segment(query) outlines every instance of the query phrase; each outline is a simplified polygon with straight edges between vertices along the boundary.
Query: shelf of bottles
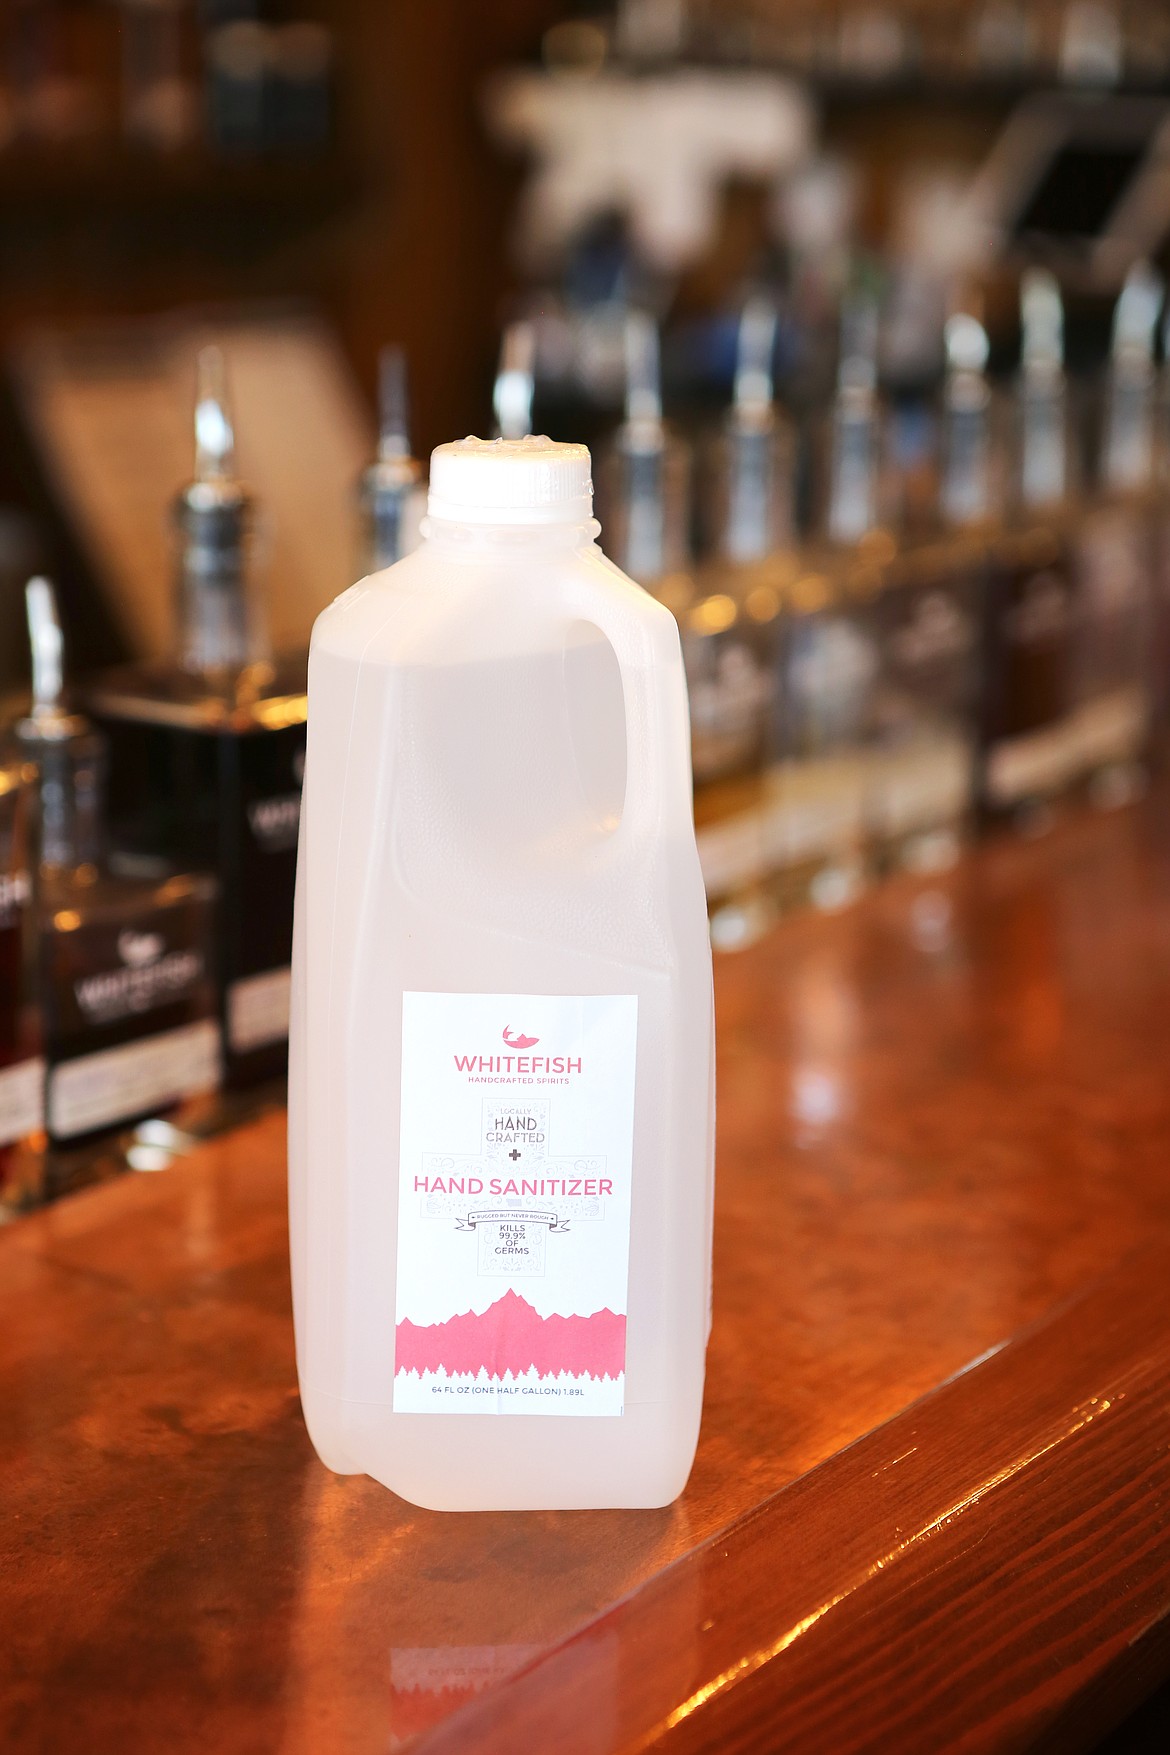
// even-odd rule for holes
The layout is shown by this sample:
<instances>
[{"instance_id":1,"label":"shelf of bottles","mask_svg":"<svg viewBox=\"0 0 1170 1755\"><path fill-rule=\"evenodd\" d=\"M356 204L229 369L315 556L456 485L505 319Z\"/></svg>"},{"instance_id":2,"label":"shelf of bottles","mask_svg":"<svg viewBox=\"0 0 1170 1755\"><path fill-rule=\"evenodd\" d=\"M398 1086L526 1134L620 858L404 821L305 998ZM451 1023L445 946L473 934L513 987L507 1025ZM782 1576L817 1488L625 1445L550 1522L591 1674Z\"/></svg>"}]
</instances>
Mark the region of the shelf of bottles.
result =
<instances>
[{"instance_id":1,"label":"shelf of bottles","mask_svg":"<svg viewBox=\"0 0 1170 1755\"><path fill-rule=\"evenodd\" d=\"M1019 363L993 379L988 335L976 297L955 302L944 323L944 367L926 428L936 442L907 449L880 383L880 301L862 280L842 300L827 407L797 421L775 394L782 325L774 301L754 295L738 314L730 404L700 432L666 418L657 322L633 308L620 321L624 418L595 445L595 489L605 551L676 617L689 688L695 819L715 944L737 950L793 909L840 909L889 873L939 873L983 824L1039 832L1072 802L1113 809L1135 798L1170 745L1170 415L1163 281L1149 263L1135 264L1115 301L1108 359L1088 399L1065 370L1064 300L1054 275L1036 267L1021 276ZM307 706L303 657L273 655L253 611L254 502L234 474L234 433L221 359L204 352L195 405L196 471L171 509L178 587L175 654L167 662L104 674L70 697L53 594L42 580L28 587L34 697L0 759L0 1173L17 1205L49 1156L87 1148L220 1084L239 1090L281 1074L286 1048L293 885ZM392 564L418 542L425 474L410 450L404 356L389 348L381 366L381 438L354 505L369 570ZM493 401L499 435L522 438L539 413L537 333L523 320L505 332ZM167 1153L131 1134L131 1153Z\"/></svg>"},{"instance_id":2,"label":"shelf of bottles","mask_svg":"<svg viewBox=\"0 0 1170 1755\"><path fill-rule=\"evenodd\" d=\"M655 325L638 314L626 319L626 418L598 459L599 510L608 552L676 614L689 682L697 832L717 945L740 946L793 906L841 907L890 871L935 872L950 865L977 826L998 821L1035 833L1074 797L1108 808L1136 797L1163 741L1170 698L1170 516L1164 395L1155 364L1163 283L1144 262L1131 270L1115 309L1111 355L1096 397L1097 456L1086 458L1080 405L1065 374L1061 289L1048 271L1028 270L1021 283L1021 364L1009 387L988 378L989 339L976 309L955 308L947 320L935 453L907 468L893 443L878 383L878 305L864 290L845 299L832 406L813 430L822 441L824 489L812 519L797 517L799 434L772 397L776 312L765 300L748 303L740 321L733 401L717 430L694 448L663 418Z\"/></svg>"},{"instance_id":3,"label":"shelf of bottles","mask_svg":"<svg viewBox=\"0 0 1170 1755\"><path fill-rule=\"evenodd\" d=\"M326 152L331 138L333 40L329 30L313 20L287 17L277 24L247 0L11 0L0 23L0 195L14 194L30 172L42 190L79 165L85 167L85 194L105 185L113 194L150 159L178 168L190 183L199 168L223 159L303 160Z\"/></svg>"}]
</instances>

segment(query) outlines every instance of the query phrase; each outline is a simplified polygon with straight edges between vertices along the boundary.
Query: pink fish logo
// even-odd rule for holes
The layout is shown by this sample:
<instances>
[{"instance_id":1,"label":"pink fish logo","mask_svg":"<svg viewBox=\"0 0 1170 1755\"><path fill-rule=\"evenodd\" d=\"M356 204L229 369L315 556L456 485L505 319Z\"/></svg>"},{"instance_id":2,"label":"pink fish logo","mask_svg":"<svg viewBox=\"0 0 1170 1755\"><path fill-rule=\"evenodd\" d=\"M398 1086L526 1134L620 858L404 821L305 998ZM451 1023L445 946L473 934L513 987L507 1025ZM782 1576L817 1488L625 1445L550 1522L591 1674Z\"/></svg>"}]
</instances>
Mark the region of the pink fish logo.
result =
<instances>
[{"instance_id":1,"label":"pink fish logo","mask_svg":"<svg viewBox=\"0 0 1170 1755\"><path fill-rule=\"evenodd\" d=\"M510 1027L506 1026L503 1031L503 1040L509 1047L517 1049L526 1049L536 1045L540 1039L523 1035L515 1036L511 1034Z\"/></svg>"}]
</instances>

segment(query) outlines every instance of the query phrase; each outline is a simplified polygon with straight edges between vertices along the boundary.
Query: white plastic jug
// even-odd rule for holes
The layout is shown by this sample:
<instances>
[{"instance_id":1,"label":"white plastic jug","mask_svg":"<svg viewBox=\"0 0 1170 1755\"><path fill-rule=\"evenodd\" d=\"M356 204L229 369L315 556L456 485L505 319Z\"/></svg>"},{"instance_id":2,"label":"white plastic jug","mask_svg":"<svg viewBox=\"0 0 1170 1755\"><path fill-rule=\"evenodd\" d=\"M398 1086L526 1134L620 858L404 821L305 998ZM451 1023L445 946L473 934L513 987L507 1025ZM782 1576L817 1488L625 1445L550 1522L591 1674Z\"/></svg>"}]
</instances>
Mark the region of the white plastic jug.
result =
<instances>
[{"instance_id":1,"label":"white plastic jug","mask_svg":"<svg viewBox=\"0 0 1170 1755\"><path fill-rule=\"evenodd\" d=\"M633 1507L668 1504L684 1487L697 1443L708 1327L714 1112L711 971L703 891L693 829L685 683L674 618L605 559L596 545L588 450L545 440L467 441L435 450L424 544L416 553L348 590L317 620L310 653L308 750L296 902L289 1117L290 1209L298 1368L305 1417L319 1456L336 1472L366 1472L416 1504L438 1509Z\"/></svg>"}]
</instances>

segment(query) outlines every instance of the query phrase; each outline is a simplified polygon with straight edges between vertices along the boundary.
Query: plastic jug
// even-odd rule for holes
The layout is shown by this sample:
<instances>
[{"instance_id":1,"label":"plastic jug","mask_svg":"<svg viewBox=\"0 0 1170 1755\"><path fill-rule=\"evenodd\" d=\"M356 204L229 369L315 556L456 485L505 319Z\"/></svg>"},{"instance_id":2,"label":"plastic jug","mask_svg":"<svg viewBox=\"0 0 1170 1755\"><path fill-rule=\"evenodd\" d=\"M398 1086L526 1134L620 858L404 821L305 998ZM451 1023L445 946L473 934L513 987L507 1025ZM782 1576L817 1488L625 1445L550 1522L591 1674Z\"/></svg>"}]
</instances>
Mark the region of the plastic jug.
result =
<instances>
[{"instance_id":1,"label":"plastic jug","mask_svg":"<svg viewBox=\"0 0 1170 1755\"><path fill-rule=\"evenodd\" d=\"M290 1211L298 1367L305 1418L319 1455L336 1472L366 1472L415 1504L438 1509L641 1507L668 1504L684 1487L697 1443L709 1316L714 1099L711 963L692 818L686 692L675 620L599 552L587 449L532 439L448 444L434 452L425 540L417 552L346 591L316 622L309 665L309 737L296 900L289 1117Z\"/></svg>"}]
</instances>

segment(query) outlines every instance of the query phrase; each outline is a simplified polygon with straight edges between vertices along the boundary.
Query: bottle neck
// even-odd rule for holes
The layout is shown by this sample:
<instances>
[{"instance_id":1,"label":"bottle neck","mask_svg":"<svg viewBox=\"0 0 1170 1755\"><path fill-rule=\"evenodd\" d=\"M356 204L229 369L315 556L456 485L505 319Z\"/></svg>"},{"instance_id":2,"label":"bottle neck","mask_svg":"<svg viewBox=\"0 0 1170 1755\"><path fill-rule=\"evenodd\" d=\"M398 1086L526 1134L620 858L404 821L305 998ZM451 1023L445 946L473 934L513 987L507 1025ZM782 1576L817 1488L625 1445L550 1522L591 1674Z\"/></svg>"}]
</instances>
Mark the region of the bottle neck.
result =
<instances>
[{"instance_id":1,"label":"bottle neck","mask_svg":"<svg viewBox=\"0 0 1170 1755\"><path fill-rule=\"evenodd\" d=\"M446 557L472 559L493 558L514 553L550 551L565 552L587 548L597 539L601 528L596 519L540 523L480 523L428 514L421 522L420 530L427 547Z\"/></svg>"},{"instance_id":2,"label":"bottle neck","mask_svg":"<svg viewBox=\"0 0 1170 1755\"><path fill-rule=\"evenodd\" d=\"M947 389L944 446L944 471L941 499L944 518L952 527L980 523L989 516L991 509L991 465L990 394L985 379L978 373L958 373L949 381Z\"/></svg>"},{"instance_id":3,"label":"bottle neck","mask_svg":"<svg viewBox=\"0 0 1170 1755\"><path fill-rule=\"evenodd\" d=\"M22 743L37 766L39 805L39 864L48 872L71 872L83 867L100 867L105 855L105 807L106 751L104 738L83 719L65 719L47 736L34 720L25 720L17 730Z\"/></svg>"},{"instance_id":4,"label":"bottle neck","mask_svg":"<svg viewBox=\"0 0 1170 1755\"><path fill-rule=\"evenodd\" d=\"M879 432L876 403L871 391L858 387L847 387L838 393L833 413L830 492L827 525L829 538L835 543L848 544L859 540L876 527L878 520L878 444Z\"/></svg>"},{"instance_id":5,"label":"bottle neck","mask_svg":"<svg viewBox=\"0 0 1170 1755\"><path fill-rule=\"evenodd\" d=\"M1155 381L1152 366L1131 368L1116 365L1110 375L1105 437L1102 458L1102 481L1106 489L1114 493L1139 492L1151 485L1154 471Z\"/></svg>"},{"instance_id":6,"label":"bottle neck","mask_svg":"<svg viewBox=\"0 0 1170 1755\"><path fill-rule=\"evenodd\" d=\"M1034 509L1055 506L1064 501L1069 491L1068 468L1067 387L1063 370L1044 370L1025 371L1021 389L1021 455L1020 492L1022 505Z\"/></svg>"},{"instance_id":7,"label":"bottle neck","mask_svg":"<svg viewBox=\"0 0 1170 1755\"><path fill-rule=\"evenodd\" d=\"M179 660L185 669L204 674L240 669L260 656L251 622L247 573L252 534L249 502L234 491L202 494L197 490L216 484L197 484L180 497L176 513L179 549Z\"/></svg>"},{"instance_id":8,"label":"bottle neck","mask_svg":"<svg viewBox=\"0 0 1170 1755\"><path fill-rule=\"evenodd\" d=\"M735 415L729 422L725 436L727 477L725 517L720 546L726 559L747 564L764 558L791 539L793 520L791 480L781 448L782 441L770 409L762 418L750 420Z\"/></svg>"}]
</instances>

